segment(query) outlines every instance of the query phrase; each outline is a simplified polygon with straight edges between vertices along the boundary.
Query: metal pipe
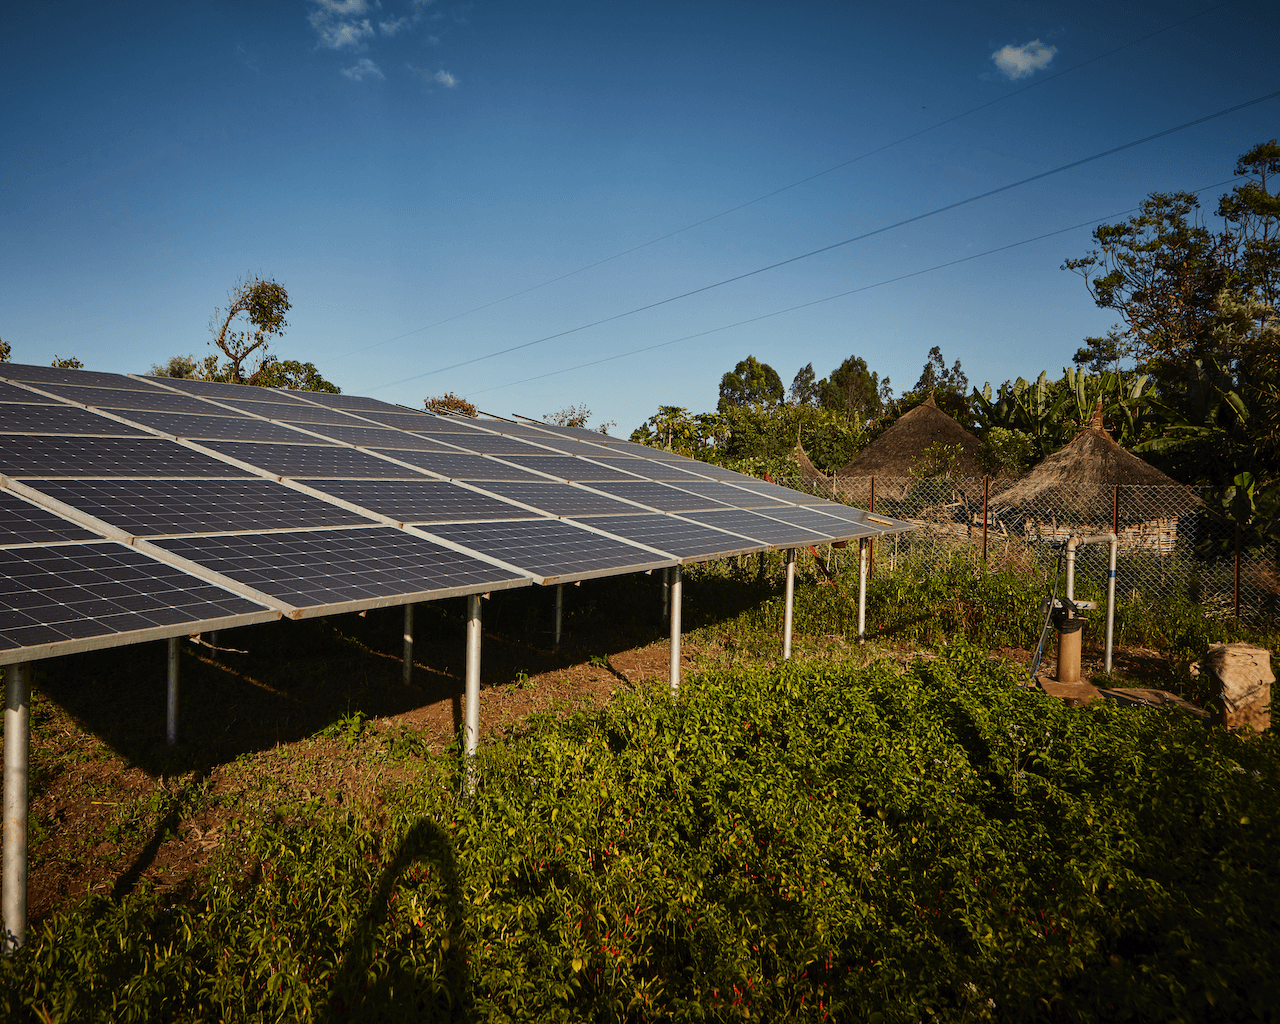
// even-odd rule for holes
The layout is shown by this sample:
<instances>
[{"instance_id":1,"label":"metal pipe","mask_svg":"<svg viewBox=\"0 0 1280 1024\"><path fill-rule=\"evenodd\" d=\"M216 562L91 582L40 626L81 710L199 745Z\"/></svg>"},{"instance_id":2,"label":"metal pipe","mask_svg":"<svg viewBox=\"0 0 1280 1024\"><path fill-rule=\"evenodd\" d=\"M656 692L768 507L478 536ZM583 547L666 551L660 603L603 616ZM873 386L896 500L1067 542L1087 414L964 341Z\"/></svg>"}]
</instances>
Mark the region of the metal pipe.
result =
<instances>
[{"instance_id":1,"label":"metal pipe","mask_svg":"<svg viewBox=\"0 0 1280 1024\"><path fill-rule=\"evenodd\" d=\"M859 578L858 601L858 639L861 641L865 639L866 598L868 574L868 547L866 539L859 539Z\"/></svg>"},{"instance_id":2,"label":"metal pipe","mask_svg":"<svg viewBox=\"0 0 1280 1024\"><path fill-rule=\"evenodd\" d=\"M563 584L557 584L555 588L554 603L554 648L558 649L561 643L563 615Z\"/></svg>"},{"instance_id":3,"label":"metal pipe","mask_svg":"<svg viewBox=\"0 0 1280 1024\"><path fill-rule=\"evenodd\" d=\"M480 595L470 595L467 599L466 651L465 668L464 723L465 773L465 789L468 796L474 793L476 784L475 771L475 761L479 740L479 702L480 696L481 624Z\"/></svg>"},{"instance_id":4,"label":"metal pipe","mask_svg":"<svg viewBox=\"0 0 1280 1024\"><path fill-rule=\"evenodd\" d=\"M1109 539L1109 560L1107 590L1107 607L1105 633L1104 672L1109 675L1112 670L1112 664L1117 564L1118 537L1114 532Z\"/></svg>"},{"instance_id":5,"label":"metal pipe","mask_svg":"<svg viewBox=\"0 0 1280 1024\"><path fill-rule=\"evenodd\" d=\"M669 617L670 599L670 570L665 568L662 571L662 616L664 621Z\"/></svg>"},{"instance_id":6,"label":"metal pipe","mask_svg":"<svg viewBox=\"0 0 1280 1024\"><path fill-rule=\"evenodd\" d=\"M1082 540L1078 535L1072 535L1066 543L1066 575L1065 596L1067 601L1074 601L1074 583L1077 545Z\"/></svg>"},{"instance_id":7,"label":"metal pipe","mask_svg":"<svg viewBox=\"0 0 1280 1024\"><path fill-rule=\"evenodd\" d=\"M793 625L793 613L796 563L796 549L788 549L786 556L786 564L783 650L783 659L788 660L791 656Z\"/></svg>"},{"instance_id":8,"label":"metal pipe","mask_svg":"<svg viewBox=\"0 0 1280 1024\"><path fill-rule=\"evenodd\" d=\"M414 605L410 603L404 606L402 683L407 687L411 685L412 679L414 652Z\"/></svg>"},{"instance_id":9,"label":"metal pipe","mask_svg":"<svg viewBox=\"0 0 1280 1024\"><path fill-rule=\"evenodd\" d=\"M986 563L988 555L988 530L989 486L989 475L984 474L983 522L982 527L982 561Z\"/></svg>"},{"instance_id":10,"label":"metal pipe","mask_svg":"<svg viewBox=\"0 0 1280 1024\"><path fill-rule=\"evenodd\" d=\"M670 571L670 652L669 675L670 688L673 695L678 692L681 672L681 649L682 583L682 572L680 566L675 566Z\"/></svg>"},{"instance_id":11,"label":"metal pipe","mask_svg":"<svg viewBox=\"0 0 1280 1024\"><path fill-rule=\"evenodd\" d=\"M2 879L3 891L3 934L0 938L0 947L7 956L24 944L27 919L27 838L30 703L29 698L30 663L10 664L5 673L4 751L4 810Z\"/></svg>"},{"instance_id":12,"label":"metal pipe","mask_svg":"<svg viewBox=\"0 0 1280 1024\"><path fill-rule=\"evenodd\" d=\"M167 702L166 735L168 746L175 746L178 741L180 661L180 647L179 638L173 637L167 641Z\"/></svg>"},{"instance_id":13,"label":"metal pipe","mask_svg":"<svg viewBox=\"0 0 1280 1024\"><path fill-rule=\"evenodd\" d=\"M874 544L869 540L867 572L868 579L872 578L874 574ZM868 510L873 515L875 511L875 478L873 474L871 478L870 496Z\"/></svg>"}]
</instances>

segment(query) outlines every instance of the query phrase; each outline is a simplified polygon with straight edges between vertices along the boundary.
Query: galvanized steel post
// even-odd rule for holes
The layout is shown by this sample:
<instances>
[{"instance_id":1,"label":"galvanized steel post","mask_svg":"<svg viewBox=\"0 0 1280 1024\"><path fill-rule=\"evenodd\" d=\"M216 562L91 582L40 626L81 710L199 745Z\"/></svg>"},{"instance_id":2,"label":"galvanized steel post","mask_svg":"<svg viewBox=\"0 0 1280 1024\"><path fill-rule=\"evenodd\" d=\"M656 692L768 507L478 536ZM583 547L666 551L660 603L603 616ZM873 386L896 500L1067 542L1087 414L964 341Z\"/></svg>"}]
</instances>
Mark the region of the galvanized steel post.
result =
<instances>
[{"instance_id":1,"label":"galvanized steel post","mask_svg":"<svg viewBox=\"0 0 1280 1024\"><path fill-rule=\"evenodd\" d=\"M682 573L680 565L670 569L670 600L669 604L670 622L670 652L669 675L670 689L673 694L677 692L680 684L681 656Z\"/></svg>"},{"instance_id":2,"label":"galvanized steel post","mask_svg":"<svg viewBox=\"0 0 1280 1024\"><path fill-rule=\"evenodd\" d=\"M670 601L670 569L662 569L662 599L663 601L662 614L664 621L669 617Z\"/></svg>"},{"instance_id":3,"label":"galvanized steel post","mask_svg":"<svg viewBox=\"0 0 1280 1024\"><path fill-rule=\"evenodd\" d=\"M864 539L859 539L859 578L858 601L858 637L860 641L865 639L866 597L868 574L868 542Z\"/></svg>"},{"instance_id":4,"label":"galvanized steel post","mask_svg":"<svg viewBox=\"0 0 1280 1024\"><path fill-rule=\"evenodd\" d=\"M4 811L2 879L3 891L3 934L0 938L0 946L6 955L24 944L27 919L27 837L29 738L29 695L30 663L10 664L5 672L4 753Z\"/></svg>"},{"instance_id":5,"label":"galvanized steel post","mask_svg":"<svg viewBox=\"0 0 1280 1024\"><path fill-rule=\"evenodd\" d=\"M471 795L475 789L475 760L479 739L479 713L480 691L481 628L480 595L471 595L467 599L466 653L465 672L464 721L465 773L466 794Z\"/></svg>"},{"instance_id":6,"label":"galvanized steel post","mask_svg":"<svg viewBox=\"0 0 1280 1024\"><path fill-rule=\"evenodd\" d=\"M783 659L788 660L791 655L793 624L793 613L796 555L796 549L788 549L786 556L786 571L784 617Z\"/></svg>"},{"instance_id":7,"label":"galvanized steel post","mask_svg":"<svg viewBox=\"0 0 1280 1024\"><path fill-rule=\"evenodd\" d=\"M1109 675L1112 670L1112 663L1117 562L1118 535L1113 532L1109 539L1109 561L1107 591L1107 610L1105 634L1104 672Z\"/></svg>"},{"instance_id":8,"label":"galvanized steel post","mask_svg":"<svg viewBox=\"0 0 1280 1024\"><path fill-rule=\"evenodd\" d=\"M174 637L167 641L167 702L166 735L168 746L175 746L178 741L180 662L180 638Z\"/></svg>"},{"instance_id":9,"label":"galvanized steel post","mask_svg":"<svg viewBox=\"0 0 1280 1024\"><path fill-rule=\"evenodd\" d=\"M555 588L554 611L554 648L558 649L561 643L563 615L563 584L557 584Z\"/></svg>"},{"instance_id":10,"label":"galvanized steel post","mask_svg":"<svg viewBox=\"0 0 1280 1024\"><path fill-rule=\"evenodd\" d=\"M412 682L414 633L414 605L410 603L404 606L403 641L403 654L402 681L405 686L409 686Z\"/></svg>"}]
</instances>

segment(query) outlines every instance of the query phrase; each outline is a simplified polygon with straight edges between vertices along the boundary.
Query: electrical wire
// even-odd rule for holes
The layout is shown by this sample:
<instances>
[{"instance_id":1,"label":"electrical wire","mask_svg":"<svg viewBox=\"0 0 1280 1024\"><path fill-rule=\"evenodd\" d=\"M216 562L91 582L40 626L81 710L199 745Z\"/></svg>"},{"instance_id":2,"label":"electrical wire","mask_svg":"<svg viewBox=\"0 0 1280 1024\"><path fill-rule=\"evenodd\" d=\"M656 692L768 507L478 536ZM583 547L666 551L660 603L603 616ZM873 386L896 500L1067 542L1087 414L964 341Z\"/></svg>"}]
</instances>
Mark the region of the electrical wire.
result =
<instances>
[{"instance_id":1,"label":"electrical wire","mask_svg":"<svg viewBox=\"0 0 1280 1024\"><path fill-rule=\"evenodd\" d=\"M981 258L1137 212L1142 207L1132 207L1127 209L1036 236L877 282L865 285L739 321L654 344L509 382L469 392L467 398L536 381L659 349L839 299ZM1223 181L1202 187L1193 191L1195 195L1237 181L1238 175Z\"/></svg>"},{"instance_id":2,"label":"electrical wire","mask_svg":"<svg viewBox=\"0 0 1280 1024\"><path fill-rule=\"evenodd\" d=\"M1049 631L1057 598L1056 596L1059 577L1062 571L1065 548L1065 544L1061 544L1058 550L1058 557L1049 599L1046 603L1047 608L1045 621L1031 666L1028 682L1028 686L1034 687L1036 678L1041 661L1044 647Z\"/></svg>"},{"instance_id":3,"label":"electrical wire","mask_svg":"<svg viewBox=\"0 0 1280 1024\"><path fill-rule=\"evenodd\" d=\"M844 247L859 241L969 205L1013 189L1119 153L1275 98L1280 96L1278 90L1129 142L1064 164L866 232L709 284L581 325L502 349L376 386L370 390L377 391L452 370L525 349L716 289L825 253Z\"/></svg>"},{"instance_id":4,"label":"electrical wire","mask_svg":"<svg viewBox=\"0 0 1280 1024\"><path fill-rule=\"evenodd\" d=\"M1138 38L996 98L951 116L829 167L706 217L565 273L426 325L370 345L325 360L321 365L326 365L449 323L575 276L729 215L835 172L1038 87L1232 4L1237 0L1225 1Z\"/></svg>"}]
</instances>

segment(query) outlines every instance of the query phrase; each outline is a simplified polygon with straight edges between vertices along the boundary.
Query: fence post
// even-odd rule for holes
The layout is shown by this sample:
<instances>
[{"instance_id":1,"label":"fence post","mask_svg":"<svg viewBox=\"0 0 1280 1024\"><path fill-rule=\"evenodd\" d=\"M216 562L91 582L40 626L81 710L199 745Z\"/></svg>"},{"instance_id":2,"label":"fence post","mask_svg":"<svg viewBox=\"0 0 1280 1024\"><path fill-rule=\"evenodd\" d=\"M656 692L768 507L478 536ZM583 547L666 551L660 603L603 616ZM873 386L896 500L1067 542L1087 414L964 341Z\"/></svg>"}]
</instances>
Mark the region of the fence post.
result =
<instances>
[{"instance_id":1,"label":"fence post","mask_svg":"<svg viewBox=\"0 0 1280 1024\"><path fill-rule=\"evenodd\" d=\"M1235 526L1234 565L1234 610L1235 622L1238 627L1240 616L1240 567L1241 545L1241 528L1238 521Z\"/></svg>"},{"instance_id":2,"label":"fence post","mask_svg":"<svg viewBox=\"0 0 1280 1024\"><path fill-rule=\"evenodd\" d=\"M1119 494L1120 484L1114 485L1113 502L1112 533L1119 535L1118 524L1119 498Z\"/></svg>"},{"instance_id":3,"label":"fence post","mask_svg":"<svg viewBox=\"0 0 1280 1024\"><path fill-rule=\"evenodd\" d=\"M869 581L873 577L874 567L874 542L869 542L867 566L867 577ZM875 508L875 476L872 474L870 485L869 512L874 514Z\"/></svg>"},{"instance_id":4,"label":"fence post","mask_svg":"<svg viewBox=\"0 0 1280 1024\"><path fill-rule=\"evenodd\" d=\"M984 486L982 534L982 559L985 571L985 567L988 555L988 511L989 489L989 475L984 473Z\"/></svg>"}]
</instances>

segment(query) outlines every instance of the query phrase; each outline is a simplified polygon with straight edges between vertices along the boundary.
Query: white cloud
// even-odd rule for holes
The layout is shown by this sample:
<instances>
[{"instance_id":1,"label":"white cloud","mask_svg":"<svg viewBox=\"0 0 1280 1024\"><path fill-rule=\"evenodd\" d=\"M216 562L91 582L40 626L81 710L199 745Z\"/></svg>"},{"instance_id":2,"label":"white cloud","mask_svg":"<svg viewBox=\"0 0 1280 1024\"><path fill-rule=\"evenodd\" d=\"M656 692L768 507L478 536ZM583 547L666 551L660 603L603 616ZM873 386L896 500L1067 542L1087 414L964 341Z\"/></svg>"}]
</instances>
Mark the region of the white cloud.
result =
<instances>
[{"instance_id":1,"label":"white cloud","mask_svg":"<svg viewBox=\"0 0 1280 1024\"><path fill-rule=\"evenodd\" d=\"M992 58L998 69L1009 79L1014 81L1027 77L1048 66L1057 52L1057 47L1044 45L1038 38L1020 46L1006 45L992 54Z\"/></svg>"},{"instance_id":2,"label":"white cloud","mask_svg":"<svg viewBox=\"0 0 1280 1024\"><path fill-rule=\"evenodd\" d=\"M329 48L338 49L348 46L362 50L364 39L374 35L374 30L368 19L357 19L358 15L364 14L367 10L367 0L314 0L316 7L309 15L309 22L318 35L321 45Z\"/></svg>"},{"instance_id":3,"label":"white cloud","mask_svg":"<svg viewBox=\"0 0 1280 1024\"><path fill-rule=\"evenodd\" d=\"M389 37L393 37L409 25L411 20L407 17L401 17L391 21L385 21L379 22L379 27L384 35Z\"/></svg>"},{"instance_id":4,"label":"white cloud","mask_svg":"<svg viewBox=\"0 0 1280 1024\"><path fill-rule=\"evenodd\" d=\"M384 79L385 75L374 61L368 58L361 58L354 66L340 70L343 75L354 81L362 81L367 77L371 78Z\"/></svg>"},{"instance_id":5,"label":"white cloud","mask_svg":"<svg viewBox=\"0 0 1280 1024\"><path fill-rule=\"evenodd\" d=\"M448 88L454 88L458 85L458 81L456 77L443 69L431 76L434 81Z\"/></svg>"}]
</instances>

